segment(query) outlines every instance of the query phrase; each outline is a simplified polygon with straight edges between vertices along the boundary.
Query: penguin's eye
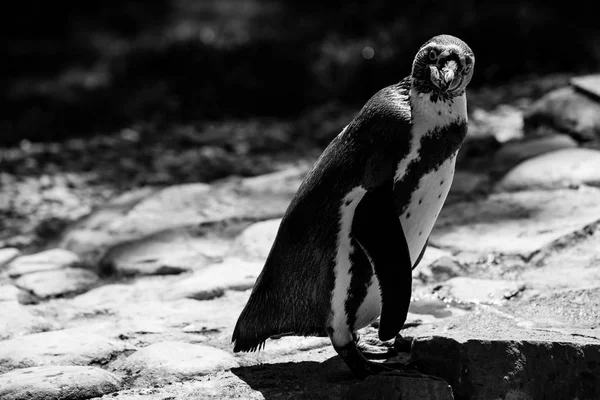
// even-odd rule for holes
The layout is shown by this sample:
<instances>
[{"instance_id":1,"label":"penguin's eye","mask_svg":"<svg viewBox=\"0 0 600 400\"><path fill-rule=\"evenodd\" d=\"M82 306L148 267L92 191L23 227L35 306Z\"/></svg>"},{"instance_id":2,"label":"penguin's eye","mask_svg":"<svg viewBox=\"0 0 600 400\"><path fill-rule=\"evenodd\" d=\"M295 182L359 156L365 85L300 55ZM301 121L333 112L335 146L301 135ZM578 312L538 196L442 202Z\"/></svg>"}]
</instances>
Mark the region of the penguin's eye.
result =
<instances>
[{"instance_id":1,"label":"penguin's eye","mask_svg":"<svg viewBox=\"0 0 600 400\"><path fill-rule=\"evenodd\" d=\"M435 49L431 49L428 54L430 60L436 60L438 57L438 53Z\"/></svg>"}]
</instances>

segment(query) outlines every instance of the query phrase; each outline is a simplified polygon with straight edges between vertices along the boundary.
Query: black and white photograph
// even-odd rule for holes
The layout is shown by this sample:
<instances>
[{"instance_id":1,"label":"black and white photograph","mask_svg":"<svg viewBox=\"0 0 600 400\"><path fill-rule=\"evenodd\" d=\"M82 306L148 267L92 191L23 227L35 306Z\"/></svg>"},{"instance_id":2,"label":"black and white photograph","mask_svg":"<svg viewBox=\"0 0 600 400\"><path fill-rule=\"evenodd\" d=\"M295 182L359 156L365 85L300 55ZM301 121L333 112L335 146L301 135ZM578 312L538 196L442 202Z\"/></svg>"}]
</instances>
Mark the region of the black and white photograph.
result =
<instances>
[{"instance_id":1,"label":"black and white photograph","mask_svg":"<svg viewBox=\"0 0 600 400\"><path fill-rule=\"evenodd\" d=\"M594 2L503 1L281 0L141 0L65 2L7 1L0 15L0 400L297 400L600 400L600 22Z\"/></svg>"}]
</instances>

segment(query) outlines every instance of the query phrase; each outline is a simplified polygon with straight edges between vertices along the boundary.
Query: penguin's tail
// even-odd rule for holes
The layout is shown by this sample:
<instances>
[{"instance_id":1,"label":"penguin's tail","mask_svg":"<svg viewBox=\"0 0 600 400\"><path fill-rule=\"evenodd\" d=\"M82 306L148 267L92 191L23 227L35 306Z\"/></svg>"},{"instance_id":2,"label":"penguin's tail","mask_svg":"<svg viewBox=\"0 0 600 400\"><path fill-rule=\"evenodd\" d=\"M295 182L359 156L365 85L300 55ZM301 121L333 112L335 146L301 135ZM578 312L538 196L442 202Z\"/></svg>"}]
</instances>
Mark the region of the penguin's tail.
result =
<instances>
[{"instance_id":1,"label":"penguin's tail","mask_svg":"<svg viewBox=\"0 0 600 400\"><path fill-rule=\"evenodd\" d=\"M265 342L269 337L282 333L280 329L278 329L276 303L269 303L260 292L254 290L246 306L239 317L233 332L232 339L234 343L234 352L244 352L260 350L264 348Z\"/></svg>"}]
</instances>

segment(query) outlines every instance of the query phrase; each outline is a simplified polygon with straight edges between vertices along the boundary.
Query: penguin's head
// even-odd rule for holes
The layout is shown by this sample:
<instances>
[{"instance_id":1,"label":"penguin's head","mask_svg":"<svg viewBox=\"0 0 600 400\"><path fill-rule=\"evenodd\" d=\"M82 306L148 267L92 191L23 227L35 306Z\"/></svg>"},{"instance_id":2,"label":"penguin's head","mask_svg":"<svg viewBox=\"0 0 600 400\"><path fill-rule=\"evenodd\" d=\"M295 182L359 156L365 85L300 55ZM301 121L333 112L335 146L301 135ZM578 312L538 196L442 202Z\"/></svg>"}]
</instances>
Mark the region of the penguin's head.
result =
<instances>
[{"instance_id":1,"label":"penguin's head","mask_svg":"<svg viewBox=\"0 0 600 400\"><path fill-rule=\"evenodd\" d=\"M451 35L438 35L429 40L420 48L415 57L412 68L412 86L420 93L432 93L443 98L451 98L464 93L466 87L472 78L475 60L473 52L465 42Z\"/></svg>"}]
</instances>

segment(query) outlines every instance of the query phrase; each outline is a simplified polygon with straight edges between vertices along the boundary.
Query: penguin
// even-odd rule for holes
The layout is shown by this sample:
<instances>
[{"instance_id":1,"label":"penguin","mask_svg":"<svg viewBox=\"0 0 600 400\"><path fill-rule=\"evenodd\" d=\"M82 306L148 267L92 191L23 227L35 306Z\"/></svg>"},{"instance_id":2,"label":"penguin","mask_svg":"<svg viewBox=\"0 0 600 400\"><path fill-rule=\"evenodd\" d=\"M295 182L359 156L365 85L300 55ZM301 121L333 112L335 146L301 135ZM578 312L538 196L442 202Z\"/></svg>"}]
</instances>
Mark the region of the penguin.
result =
<instances>
[{"instance_id":1,"label":"penguin","mask_svg":"<svg viewBox=\"0 0 600 400\"><path fill-rule=\"evenodd\" d=\"M416 54L410 75L397 83L382 89L370 98L356 116L326 148L307 174L284 214L268 257L249 298L237 321L232 337L235 352L261 349L269 337L282 334L328 336L334 348L356 377L361 378L387 370L384 364L368 360L357 345L356 331L380 318L378 336L383 342L392 339L398 334L406 319L411 298L412 272L422 258L431 231L451 187L457 153L467 134L466 88L473 75L474 54L466 43L452 35L438 35L423 44Z\"/></svg>"}]
</instances>

